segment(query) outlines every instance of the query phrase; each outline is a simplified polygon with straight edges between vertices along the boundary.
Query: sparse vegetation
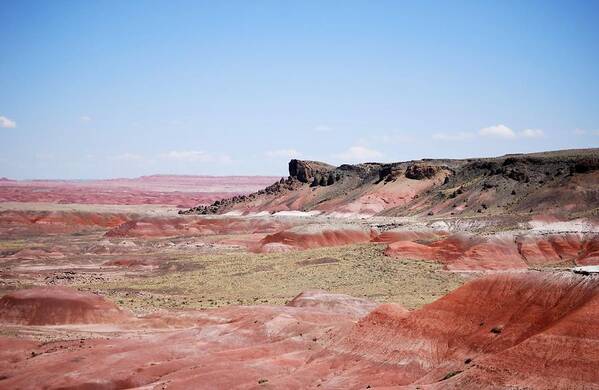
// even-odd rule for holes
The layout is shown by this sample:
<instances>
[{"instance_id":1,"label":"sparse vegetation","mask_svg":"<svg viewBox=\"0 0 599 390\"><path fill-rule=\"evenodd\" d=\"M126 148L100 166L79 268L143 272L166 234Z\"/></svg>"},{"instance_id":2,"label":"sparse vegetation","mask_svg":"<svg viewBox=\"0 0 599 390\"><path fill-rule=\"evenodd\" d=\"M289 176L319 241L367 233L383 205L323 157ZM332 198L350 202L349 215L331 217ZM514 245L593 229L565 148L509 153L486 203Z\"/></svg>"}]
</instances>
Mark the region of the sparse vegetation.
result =
<instances>
[{"instance_id":1,"label":"sparse vegetation","mask_svg":"<svg viewBox=\"0 0 599 390\"><path fill-rule=\"evenodd\" d=\"M412 260L399 260L383 255L384 245L365 244L339 247L332 247L285 253L258 254L238 252L186 256L176 261L182 264L176 270L158 274L118 279L101 283L81 284L79 288L94 291L100 291L115 301L122 299L125 307L142 312L155 310L159 308L210 308L228 305L283 304L302 291L310 289L323 289L331 292L344 293L383 302L397 302L409 308L416 308L433 301L462 284L465 280L458 274L444 272L438 263ZM318 262L314 260L323 258L334 259L338 261Z\"/></svg>"},{"instance_id":2,"label":"sparse vegetation","mask_svg":"<svg viewBox=\"0 0 599 390\"><path fill-rule=\"evenodd\" d=\"M451 378L456 375L460 374L463 371L459 370L454 370L456 371L451 371L446 374L444 378L441 379L441 381L443 381Z\"/></svg>"}]
</instances>

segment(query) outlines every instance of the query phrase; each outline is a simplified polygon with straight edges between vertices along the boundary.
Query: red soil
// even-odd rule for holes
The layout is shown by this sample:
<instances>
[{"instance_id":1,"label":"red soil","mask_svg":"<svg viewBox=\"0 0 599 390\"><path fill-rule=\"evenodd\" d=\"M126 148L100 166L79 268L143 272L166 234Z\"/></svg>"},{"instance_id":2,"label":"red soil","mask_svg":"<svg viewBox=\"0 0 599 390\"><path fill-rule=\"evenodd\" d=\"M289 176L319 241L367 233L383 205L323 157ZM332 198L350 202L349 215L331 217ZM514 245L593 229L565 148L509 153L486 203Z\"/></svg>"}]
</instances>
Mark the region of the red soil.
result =
<instances>
[{"instance_id":1,"label":"red soil","mask_svg":"<svg viewBox=\"0 0 599 390\"><path fill-rule=\"evenodd\" d=\"M352 317L358 318L364 316L376 307L374 303L365 299L357 298L342 294L334 294L319 290L312 290L303 292L290 301L288 306L310 308L327 312L333 312L341 314L346 314Z\"/></svg>"},{"instance_id":2,"label":"red soil","mask_svg":"<svg viewBox=\"0 0 599 390\"><path fill-rule=\"evenodd\" d=\"M435 260L444 264L447 269L460 271L475 270L498 270L523 269L530 266L560 264L568 266L599 264L599 236L595 235L569 234L555 235L541 236L498 236L482 237L466 235L454 235L426 244L422 244L411 241L399 241L390 243L384 253L391 256L424 260Z\"/></svg>"},{"instance_id":3,"label":"red soil","mask_svg":"<svg viewBox=\"0 0 599 390\"><path fill-rule=\"evenodd\" d=\"M194 318L191 329L188 320L183 329L148 331L135 337L100 338L71 343L67 341L40 344L33 348L29 345L17 346L13 339L0 338L0 352L5 346L20 347L17 357L3 373L5 379L0 382L0 388L88 388L101 389L130 388L147 385L157 389L166 386L170 389L211 388L253 388L279 377L287 377L306 362L313 353L322 350L323 346L350 329L356 318L345 311L340 315L335 309L277 306L232 307L184 314Z\"/></svg>"},{"instance_id":4,"label":"red soil","mask_svg":"<svg viewBox=\"0 0 599 390\"><path fill-rule=\"evenodd\" d=\"M517 245L522 255L529 264L543 264L558 263L566 261L573 261L578 258L583 245L583 241L580 235L570 234L563 235L541 236L528 236L517 239Z\"/></svg>"},{"instance_id":5,"label":"red soil","mask_svg":"<svg viewBox=\"0 0 599 390\"><path fill-rule=\"evenodd\" d=\"M147 386L151 388L286 388L295 389L316 387L354 389L370 387L449 388L471 389L490 388L595 388L599 380L599 316L599 278L568 273L545 273L530 271L497 274L474 280L422 309L409 312L397 305L383 304L355 322L372 304L366 301L345 296L315 292L301 294L288 306L229 307L202 312L179 313L186 320L182 329L152 331L147 325L158 321L157 315L137 321L147 330L135 337L100 338L75 342L64 341L34 345L0 337L0 350L13 349L10 365L1 365L4 379L0 383L0 388L124 388ZM177 323L165 318L164 323Z\"/></svg>"},{"instance_id":6,"label":"red soil","mask_svg":"<svg viewBox=\"0 0 599 390\"><path fill-rule=\"evenodd\" d=\"M121 259L116 259L108 261L103 264L106 266L133 267L155 267L160 266L158 262L154 260L150 260L142 258L119 258Z\"/></svg>"},{"instance_id":7,"label":"red soil","mask_svg":"<svg viewBox=\"0 0 599 390\"><path fill-rule=\"evenodd\" d=\"M425 260L435 260L441 262L450 270L494 270L527 268L526 264L521 258L513 241L507 238L495 238L485 239L473 236L459 235L454 235L428 244L419 244L409 241L400 241L389 244L385 252L387 255Z\"/></svg>"},{"instance_id":8,"label":"red soil","mask_svg":"<svg viewBox=\"0 0 599 390\"><path fill-rule=\"evenodd\" d=\"M599 298L596 278L579 279L564 276L560 278L536 277L515 290L513 296L525 300L519 304L513 299L500 303L501 308L513 303L516 309L511 310L511 319L505 313L501 319L505 325L500 337L509 338L494 349L494 354L483 355L471 368L449 380L444 386L437 385L438 388L486 388L490 387L515 388L597 388L599 381L599 324L597 317L599 310ZM514 340L519 343L512 346ZM536 299L533 294L540 295Z\"/></svg>"},{"instance_id":9,"label":"red soil","mask_svg":"<svg viewBox=\"0 0 599 390\"><path fill-rule=\"evenodd\" d=\"M584 265L599 265L599 235L591 238L585 241L582 248L582 254L577 260L577 264Z\"/></svg>"},{"instance_id":10,"label":"red soil","mask_svg":"<svg viewBox=\"0 0 599 390\"><path fill-rule=\"evenodd\" d=\"M142 204L159 204L186 207L190 207L200 204L208 204L220 199L256 191L276 181L279 177L243 176L233 177L181 176L156 175L133 179L122 179L79 181L41 180L25 181L0 181L0 201L61 203L133 205Z\"/></svg>"},{"instance_id":11,"label":"red soil","mask_svg":"<svg viewBox=\"0 0 599 390\"><path fill-rule=\"evenodd\" d=\"M358 323L349 335L312 360L307 366L295 372L298 377L315 372L324 388L359 388L367 384L371 386L430 385L434 388L465 388L469 389L492 388L591 388L599 382L599 372L595 369L599 363L599 323L596 316L599 310L599 279L591 277L580 277L570 274L545 274L534 272L495 275L474 280L435 302L409 314L385 306L378 308Z\"/></svg>"},{"instance_id":12,"label":"red soil","mask_svg":"<svg viewBox=\"0 0 599 390\"><path fill-rule=\"evenodd\" d=\"M91 293L84 293L64 287L55 287L49 288L45 287L19 291L3 296L0 300L0 322L12 324L37 325L81 324L98 323L118 323L129 317L126 313L120 310L117 306L101 297Z\"/></svg>"},{"instance_id":13,"label":"red soil","mask_svg":"<svg viewBox=\"0 0 599 390\"><path fill-rule=\"evenodd\" d=\"M65 211L0 211L0 232L4 235L33 234L46 234L71 233L82 230L100 228L111 228L120 225L132 217L125 214L113 213L104 213Z\"/></svg>"},{"instance_id":14,"label":"red soil","mask_svg":"<svg viewBox=\"0 0 599 390\"><path fill-rule=\"evenodd\" d=\"M144 218L129 221L108 231L106 237L156 237L209 235L269 233L286 228L289 224L279 221L266 219L222 218L184 217L176 218Z\"/></svg>"},{"instance_id":15,"label":"red soil","mask_svg":"<svg viewBox=\"0 0 599 390\"><path fill-rule=\"evenodd\" d=\"M298 233L290 231L282 231L268 235L260 241L260 245L257 251L262 252L267 252L272 251L277 248L282 249L286 248L303 250L313 248L335 246L369 242L372 238L372 234L366 231L354 230L341 229L337 230L325 230L315 233Z\"/></svg>"},{"instance_id":16,"label":"red soil","mask_svg":"<svg viewBox=\"0 0 599 390\"><path fill-rule=\"evenodd\" d=\"M387 231L379 234L373 238L372 242L381 243L390 243L400 241L417 241L422 242L433 241L443 237L447 237L447 233L443 232L432 232L410 231Z\"/></svg>"},{"instance_id":17,"label":"red soil","mask_svg":"<svg viewBox=\"0 0 599 390\"><path fill-rule=\"evenodd\" d=\"M23 249L18 251L11 255L6 257L22 260L50 259L57 259L64 258L65 254L58 250L50 250L42 248L40 249Z\"/></svg>"}]
</instances>

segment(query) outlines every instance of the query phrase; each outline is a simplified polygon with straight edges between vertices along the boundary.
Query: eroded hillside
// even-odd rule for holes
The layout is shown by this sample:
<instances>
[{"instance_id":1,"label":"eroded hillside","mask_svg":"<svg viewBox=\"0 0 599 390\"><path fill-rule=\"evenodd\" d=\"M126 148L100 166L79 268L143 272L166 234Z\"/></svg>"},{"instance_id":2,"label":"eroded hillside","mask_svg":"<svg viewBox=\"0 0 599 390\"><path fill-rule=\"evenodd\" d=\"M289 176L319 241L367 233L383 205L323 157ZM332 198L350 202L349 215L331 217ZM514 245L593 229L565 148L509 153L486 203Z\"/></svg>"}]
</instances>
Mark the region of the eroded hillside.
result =
<instances>
[{"instance_id":1,"label":"eroded hillside","mask_svg":"<svg viewBox=\"0 0 599 390\"><path fill-rule=\"evenodd\" d=\"M434 160L430 159L393 163L368 163L335 167L321 162L293 160L289 162L289 176L260 191L217 201L208 206L199 206L183 212L187 214L221 214L229 212L272 212L292 210L317 211L338 216L347 214L353 216L369 215L400 216L496 216L508 214L526 218L530 215L547 214L574 217L597 215L599 204L599 149L585 149L463 160Z\"/></svg>"}]
</instances>

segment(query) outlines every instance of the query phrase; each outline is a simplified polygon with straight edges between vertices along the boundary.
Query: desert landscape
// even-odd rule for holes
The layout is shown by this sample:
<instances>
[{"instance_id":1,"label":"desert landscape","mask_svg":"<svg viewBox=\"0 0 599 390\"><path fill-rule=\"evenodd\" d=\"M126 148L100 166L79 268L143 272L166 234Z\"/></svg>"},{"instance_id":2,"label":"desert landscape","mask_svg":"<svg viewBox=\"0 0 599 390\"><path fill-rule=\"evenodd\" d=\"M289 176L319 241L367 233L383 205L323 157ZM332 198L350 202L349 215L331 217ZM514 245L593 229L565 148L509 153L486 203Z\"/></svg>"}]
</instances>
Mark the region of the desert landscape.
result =
<instances>
[{"instance_id":1,"label":"desert landscape","mask_svg":"<svg viewBox=\"0 0 599 390\"><path fill-rule=\"evenodd\" d=\"M0 184L1 338L0 388L108 388L471 388L597 388L599 356L599 148L463 160L422 160L388 164L330 165L314 161L290 160L288 177L155 177L105 182L4 181Z\"/></svg>"},{"instance_id":2,"label":"desert landscape","mask_svg":"<svg viewBox=\"0 0 599 390\"><path fill-rule=\"evenodd\" d=\"M272 0L0 0L0 390L359 390L599 390L599 0L518 1Z\"/></svg>"}]
</instances>

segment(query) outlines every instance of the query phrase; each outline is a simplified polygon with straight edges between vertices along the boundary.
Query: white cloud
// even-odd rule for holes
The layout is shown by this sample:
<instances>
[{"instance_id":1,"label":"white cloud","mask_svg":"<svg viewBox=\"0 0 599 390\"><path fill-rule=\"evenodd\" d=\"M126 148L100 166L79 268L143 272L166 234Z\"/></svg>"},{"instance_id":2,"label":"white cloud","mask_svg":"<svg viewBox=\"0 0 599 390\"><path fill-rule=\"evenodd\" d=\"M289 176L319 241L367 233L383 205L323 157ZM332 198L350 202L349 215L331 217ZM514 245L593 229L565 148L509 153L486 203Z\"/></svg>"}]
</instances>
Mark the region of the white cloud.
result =
<instances>
[{"instance_id":1,"label":"white cloud","mask_svg":"<svg viewBox=\"0 0 599 390\"><path fill-rule=\"evenodd\" d=\"M216 154L208 153L204 151L189 150L177 151L175 150L160 154L160 158L167 160L194 163L228 163L232 162L231 157L225 154Z\"/></svg>"},{"instance_id":2,"label":"white cloud","mask_svg":"<svg viewBox=\"0 0 599 390\"><path fill-rule=\"evenodd\" d=\"M480 129L478 133L479 135L484 136L494 137L508 139L512 139L516 138L516 133L510 128L501 124L496 125Z\"/></svg>"},{"instance_id":3,"label":"white cloud","mask_svg":"<svg viewBox=\"0 0 599 390\"><path fill-rule=\"evenodd\" d=\"M460 132L456 133L436 133L432 135L433 139L440 140L462 140L469 139L475 137L476 134L469 132Z\"/></svg>"},{"instance_id":4,"label":"white cloud","mask_svg":"<svg viewBox=\"0 0 599 390\"><path fill-rule=\"evenodd\" d=\"M539 138L544 136L544 132L542 130L538 129L526 129L519 133L518 135L525 138Z\"/></svg>"},{"instance_id":5,"label":"white cloud","mask_svg":"<svg viewBox=\"0 0 599 390\"><path fill-rule=\"evenodd\" d=\"M268 151L264 154L270 158L285 158L287 159L298 158L302 156L302 153L294 149L280 149L276 150Z\"/></svg>"},{"instance_id":6,"label":"white cloud","mask_svg":"<svg viewBox=\"0 0 599 390\"><path fill-rule=\"evenodd\" d=\"M92 120L92 118L90 116L84 115L80 117L80 121L85 123L93 121Z\"/></svg>"},{"instance_id":7,"label":"white cloud","mask_svg":"<svg viewBox=\"0 0 599 390\"><path fill-rule=\"evenodd\" d=\"M334 157L345 162L366 162L371 161L375 159L383 157L383 153L377 150L372 149L362 146L352 146L345 151L341 153L333 155Z\"/></svg>"},{"instance_id":8,"label":"white cloud","mask_svg":"<svg viewBox=\"0 0 599 390\"><path fill-rule=\"evenodd\" d=\"M16 122L4 116L0 116L0 128L16 128Z\"/></svg>"},{"instance_id":9,"label":"white cloud","mask_svg":"<svg viewBox=\"0 0 599 390\"><path fill-rule=\"evenodd\" d=\"M315 132L329 132L333 130L331 127L324 125L317 125L314 129Z\"/></svg>"},{"instance_id":10,"label":"white cloud","mask_svg":"<svg viewBox=\"0 0 599 390\"><path fill-rule=\"evenodd\" d=\"M483 128L476 133L470 132L446 133L436 133L432 135L432 138L436 140L453 141L465 140L477 137L484 137L511 140L519 138L540 138L544 136L543 130L537 129L527 129L517 132L502 124L492 126Z\"/></svg>"}]
</instances>

